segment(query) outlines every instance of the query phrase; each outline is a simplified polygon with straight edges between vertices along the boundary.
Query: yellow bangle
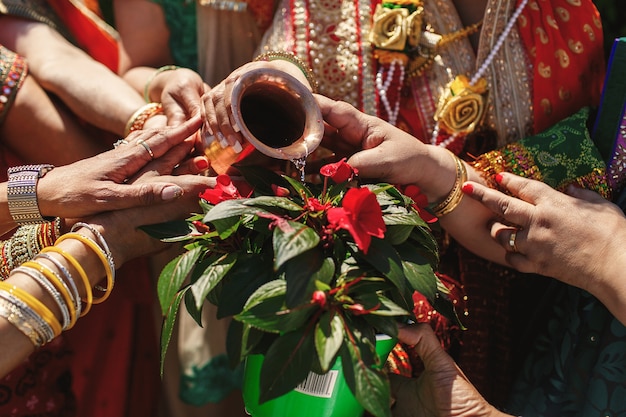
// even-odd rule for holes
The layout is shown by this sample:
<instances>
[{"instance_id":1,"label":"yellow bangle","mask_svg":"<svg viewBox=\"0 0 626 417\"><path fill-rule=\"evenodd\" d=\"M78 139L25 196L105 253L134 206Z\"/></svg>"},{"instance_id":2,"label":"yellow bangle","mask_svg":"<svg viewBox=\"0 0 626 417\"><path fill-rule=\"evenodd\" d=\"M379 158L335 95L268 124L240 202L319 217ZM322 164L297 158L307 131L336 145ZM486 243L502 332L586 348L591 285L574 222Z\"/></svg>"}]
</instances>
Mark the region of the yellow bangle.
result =
<instances>
[{"instance_id":1,"label":"yellow bangle","mask_svg":"<svg viewBox=\"0 0 626 417\"><path fill-rule=\"evenodd\" d=\"M282 51L268 51L256 57L253 61L265 61L282 60L290 62L298 67L303 73L310 85L313 93L317 93L319 86L312 69L301 59L297 56L295 54Z\"/></svg>"},{"instance_id":2,"label":"yellow bangle","mask_svg":"<svg viewBox=\"0 0 626 417\"><path fill-rule=\"evenodd\" d=\"M57 318L48 307L39 300L27 292L16 286L0 280L0 288L8 292L19 299L23 302L43 319L47 323L49 324L52 329L55 338L62 333L62 326Z\"/></svg>"},{"instance_id":3,"label":"yellow bangle","mask_svg":"<svg viewBox=\"0 0 626 417\"><path fill-rule=\"evenodd\" d=\"M73 268L77 271L82 281L85 288L85 297L83 300L86 304L82 310L80 317L82 317L87 314L90 310L93 303L93 294L90 282L84 270L78 261L71 255L57 246L50 246L42 249L41 253L52 252L60 254L64 259L71 264Z\"/></svg>"},{"instance_id":4,"label":"yellow bangle","mask_svg":"<svg viewBox=\"0 0 626 417\"><path fill-rule=\"evenodd\" d=\"M69 290L60 277L52 270L46 266L36 261L28 261L20 266L33 268L42 273L47 279L57 290L62 296L67 306L70 317L70 322L67 328L68 329L72 328L75 324L77 320L76 309L74 302L69 293Z\"/></svg>"},{"instance_id":5,"label":"yellow bangle","mask_svg":"<svg viewBox=\"0 0 626 417\"><path fill-rule=\"evenodd\" d=\"M114 286L114 278L112 269L108 259L103 249L92 239L79 233L74 232L70 233L66 233L58 239L56 243L59 243L67 239L74 239L80 241L91 249L99 257L105 268L107 280L107 286L104 290L104 295L97 299L93 299L93 304L99 304L105 301L110 295Z\"/></svg>"},{"instance_id":6,"label":"yellow bangle","mask_svg":"<svg viewBox=\"0 0 626 417\"><path fill-rule=\"evenodd\" d=\"M467 181L467 171L465 165L461 159L451 152L449 151L455 162L456 170L456 177L455 182L448 196L440 203L433 208L433 212L436 217L440 217L450 213L459 205L463 197L462 187L463 183Z\"/></svg>"},{"instance_id":7,"label":"yellow bangle","mask_svg":"<svg viewBox=\"0 0 626 417\"><path fill-rule=\"evenodd\" d=\"M149 103L144 105L135 111L129 119L125 127L124 133L124 137L128 136L131 132L143 129L146 122L149 118L155 115L163 113L163 108L161 103Z\"/></svg>"},{"instance_id":8,"label":"yellow bangle","mask_svg":"<svg viewBox=\"0 0 626 417\"><path fill-rule=\"evenodd\" d=\"M149 94L149 89L150 85L157 75L163 72L173 70L179 69L181 67L174 65L166 65L157 69L151 76L145 84L144 89L144 99L146 103L150 103L151 102Z\"/></svg>"}]
</instances>

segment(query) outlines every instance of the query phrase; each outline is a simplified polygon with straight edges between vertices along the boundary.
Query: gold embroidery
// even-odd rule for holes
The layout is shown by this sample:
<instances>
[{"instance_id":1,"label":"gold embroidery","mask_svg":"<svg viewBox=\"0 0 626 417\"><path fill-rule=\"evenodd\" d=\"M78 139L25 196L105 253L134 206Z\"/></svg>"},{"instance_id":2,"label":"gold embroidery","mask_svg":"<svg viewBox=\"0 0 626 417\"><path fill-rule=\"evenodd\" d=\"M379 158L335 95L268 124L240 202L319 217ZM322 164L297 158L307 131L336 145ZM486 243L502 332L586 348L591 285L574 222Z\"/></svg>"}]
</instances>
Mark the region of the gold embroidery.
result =
<instances>
[{"instance_id":1,"label":"gold embroidery","mask_svg":"<svg viewBox=\"0 0 626 417\"><path fill-rule=\"evenodd\" d=\"M571 98L571 91L561 87L559 90L559 96L562 101L569 101Z\"/></svg>"},{"instance_id":2,"label":"gold embroidery","mask_svg":"<svg viewBox=\"0 0 626 417\"><path fill-rule=\"evenodd\" d=\"M570 14L568 10L562 7L557 7L556 10L557 14L562 21L564 22L568 22L570 19Z\"/></svg>"},{"instance_id":3,"label":"gold embroidery","mask_svg":"<svg viewBox=\"0 0 626 417\"><path fill-rule=\"evenodd\" d=\"M571 51L577 54L582 54L584 51L584 47L582 43L583 42L572 40L574 39L570 39L569 41L568 39L568 45Z\"/></svg>"},{"instance_id":4,"label":"gold embroidery","mask_svg":"<svg viewBox=\"0 0 626 417\"><path fill-rule=\"evenodd\" d=\"M545 98L543 99L542 99L540 104L543 110L544 114L548 116L552 114L552 105L549 99Z\"/></svg>"},{"instance_id":5,"label":"gold embroidery","mask_svg":"<svg viewBox=\"0 0 626 417\"><path fill-rule=\"evenodd\" d=\"M548 25L557 30L559 29L558 23L556 21L552 15L548 15L547 17L546 15L546 20L548 24Z\"/></svg>"},{"instance_id":6,"label":"gold embroidery","mask_svg":"<svg viewBox=\"0 0 626 417\"><path fill-rule=\"evenodd\" d=\"M570 5L577 6L581 6L581 0L567 0L567 1Z\"/></svg>"},{"instance_id":7,"label":"gold embroidery","mask_svg":"<svg viewBox=\"0 0 626 417\"><path fill-rule=\"evenodd\" d=\"M532 10L537 11L541 10L539 9L539 5L534 1L531 2L530 1L528 7Z\"/></svg>"},{"instance_id":8,"label":"gold embroidery","mask_svg":"<svg viewBox=\"0 0 626 417\"><path fill-rule=\"evenodd\" d=\"M539 39L542 44L548 44L549 40L549 39L544 29L540 27L539 27L537 28L536 29L536 34L538 35Z\"/></svg>"},{"instance_id":9,"label":"gold embroidery","mask_svg":"<svg viewBox=\"0 0 626 417\"><path fill-rule=\"evenodd\" d=\"M562 49L559 49L555 51L555 56L558 60L561 67L564 68L568 68L570 64L570 58L566 51Z\"/></svg>"},{"instance_id":10,"label":"gold embroidery","mask_svg":"<svg viewBox=\"0 0 626 417\"><path fill-rule=\"evenodd\" d=\"M583 31L588 35L590 41L595 42L596 37L595 33L593 29L589 24L585 24L583 27Z\"/></svg>"},{"instance_id":11,"label":"gold embroidery","mask_svg":"<svg viewBox=\"0 0 626 417\"><path fill-rule=\"evenodd\" d=\"M551 76L552 71L550 66L542 62L540 62L537 69L540 76L544 78L550 78Z\"/></svg>"}]
</instances>

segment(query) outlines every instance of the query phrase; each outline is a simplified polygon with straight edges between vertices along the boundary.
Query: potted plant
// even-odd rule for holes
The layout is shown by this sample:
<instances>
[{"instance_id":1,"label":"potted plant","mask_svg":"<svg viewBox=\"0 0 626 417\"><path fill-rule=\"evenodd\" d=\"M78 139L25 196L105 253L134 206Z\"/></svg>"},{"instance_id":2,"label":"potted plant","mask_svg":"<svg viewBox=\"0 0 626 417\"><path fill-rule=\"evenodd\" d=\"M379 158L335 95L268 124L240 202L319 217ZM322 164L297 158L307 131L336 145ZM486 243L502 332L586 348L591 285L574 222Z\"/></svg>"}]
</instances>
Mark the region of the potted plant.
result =
<instances>
[{"instance_id":1,"label":"potted plant","mask_svg":"<svg viewBox=\"0 0 626 417\"><path fill-rule=\"evenodd\" d=\"M218 318L233 317L226 351L234 364L261 354L257 400L262 403L284 396L304 381L310 373L325 375L340 361L347 386L360 406L376 417L390 416L390 387L381 363L386 355L376 355L376 334L397 337L397 322L413 319L413 293L419 292L441 311L452 313L445 291L434 272L438 262L437 245L428 223L419 216L429 214L397 188L387 183L365 184L360 182L356 171L344 161L322 167L319 182L305 182L258 167L238 166L242 181L219 175L216 188L207 190L200 197L202 212L186 220L147 228L148 232L167 241L182 241L186 250L164 268L158 282L159 297L165 318L162 335L162 356L166 350L180 304L184 299L187 312L199 323L202 305L206 299L218 306Z\"/></svg>"}]
</instances>

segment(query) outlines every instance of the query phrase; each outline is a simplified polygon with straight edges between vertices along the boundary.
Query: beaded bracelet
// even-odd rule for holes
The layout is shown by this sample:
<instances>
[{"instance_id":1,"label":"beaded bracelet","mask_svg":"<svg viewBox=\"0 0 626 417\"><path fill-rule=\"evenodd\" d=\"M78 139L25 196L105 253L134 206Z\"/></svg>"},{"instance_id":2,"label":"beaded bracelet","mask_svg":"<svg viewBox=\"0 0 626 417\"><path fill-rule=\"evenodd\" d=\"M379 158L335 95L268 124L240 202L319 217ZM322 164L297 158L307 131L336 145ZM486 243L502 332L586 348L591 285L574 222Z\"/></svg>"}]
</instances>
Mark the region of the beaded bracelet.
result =
<instances>
[{"instance_id":1,"label":"beaded bracelet","mask_svg":"<svg viewBox=\"0 0 626 417\"><path fill-rule=\"evenodd\" d=\"M467 181L467 171L465 165L462 160L452 153L453 152L448 151L455 161L456 171L456 177L455 182L450 192L447 197L433 208L433 213L437 218L450 213L459 205L463 197L462 187L463 183Z\"/></svg>"},{"instance_id":2,"label":"beaded bracelet","mask_svg":"<svg viewBox=\"0 0 626 417\"><path fill-rule=\"evenodd\" d=\"M0 45L0 125L3 123L14 101L18 91L28 72L28 67L24 58L17 54Z\"/></svg>"},{"instance_id":3,"label":"beaded bracelet","mask_svg":"<svg viewBox=\"0 0 626 417\"><path fill-rule=\"evenodd\" d=\"M25 268L30 268L42 274L47 280L50 283L54 286L61 295L66 305L65 309L68 310L70 319L68 325L64 326L64 330L73 327L77 320L76 301L72 295L70 295L70 290L66 283L62 279L61 277L48 267L38 262L32 261L28 261L16 269Z\"/></svg>"},{"instance_id":4,"label":"beaded bracelet","mask_svg":"<svg viewBox=\"0 0 626 417\"><path fill-rule=\"evenodd\" d=\"M13 297L19 300L27 306L31 310L35 312L49 326L52 331L52 337L46 341L49 341L61 334L62 330L61 324L56 317L45 304L44 304L36 298L24 290L14 285L0 280L0 289L8 293Z\"/></svg>"},{"instance_id":5,"label":"beaded bracelet","mask_svg":"<svg viewBox=\"0 0 626 417\"><path fill-rule=\"evenodd\" d=\"M125 137L134 131L143 129L146 122L149 118L155 115L163 113L163 108L161 103L153 103L155 102L146 104L135 111L129 119L125 127L124 134Z\"/></svg>"},{"instance_id":6,"label":"beaded bracelet","mask_svg":"<svg viewBox=\"0 0 626 417\"><path fill-rule=\"evenodd\" d=\"M93 294L92 290L91 285L84 269L76 259L71 255L57 246L50 246L42 249L41 253L54 252L60 255L69 262L72 266L78 273L83 283L85 290L85 297L81 299L85 302L85 304L79 317L85 316L90 310L92 306L93 302Z\"/></svg>"},{"instance_id":7,"label":"beaded bracelet","mask_svg":"<svg viewBox=\"0 0 626 417\"><path fill-rule=\"evenodd\" d=\"M265 61L282 60L290 62L298 67L303 73L310 85L313 93L317 93L319 86L312 69L302 60L294 54L282 51L268 51L256 57L253 61Z\"/></svg>"},{"instance_id":8,"label":"beaded bracelet","mask_svg":"<svg viewBox=\"0 0 626 417\"><path fill-rule=\"evenodd\" d=\"M179 66L175 65L165 65L155 70L155 71L148 80L145 84L144 89L144 99L146 103L150 103L151 102L149 94L149 89L150 85L154 80L158 74L159 74L166 71L176 70L180 68Z\"/></svg>"},{"instance_id":9,"label":"beaded bracelet","mask_svg":"<svg viewBox=\"0 0 626 417\"><path fill-rule=\"evenodd\" d=\"M92 304L99 304L105 301L110 295L114 286L114 276L106 254L102 248L92 239L84 235L74 232L72 233L66 233L57 240L57 244L65 240L70 239L78 240L79 241L87 246L99 257L103 264L106 272L107 286L104 290L104 294L102 297L92 300Z\"/></svg>"}]
</instances>

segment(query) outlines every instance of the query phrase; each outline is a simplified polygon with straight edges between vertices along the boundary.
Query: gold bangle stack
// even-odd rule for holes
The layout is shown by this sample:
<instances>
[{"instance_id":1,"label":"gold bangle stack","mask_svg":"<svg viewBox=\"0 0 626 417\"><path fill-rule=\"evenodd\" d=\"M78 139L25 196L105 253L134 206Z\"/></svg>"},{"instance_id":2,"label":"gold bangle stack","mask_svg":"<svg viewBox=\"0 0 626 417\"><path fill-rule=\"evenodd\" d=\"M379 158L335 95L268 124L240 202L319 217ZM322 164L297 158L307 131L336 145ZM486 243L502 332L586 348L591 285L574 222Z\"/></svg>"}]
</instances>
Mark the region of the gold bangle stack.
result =
<instances>
[{"instance_id":1,"label":"gold bangle stack","mask_svg":"<svg viewBox=\"0 0 626 417\"><path fill-rule=\"evenodd\" d=\"M313 71L304 61L294 54L282 51L268 51L256 57L253 61L263 61L284 60L290 62L298 67L303 73L310 85L313 93L317 92L319 86Z\"/></svg>"},{"instance_id":2,"label":"gold bangle stack","mask_svg":"<svg viewBox=\"0 0 626 417\"><path fill-rule=\"evenodd\" d=\"M464 162L450 151L450 153L455 162L456 170L456 177L455 182L450 192L445 199L433 208L434 215L437 217L441 217L452 212L460 203L463 197L462 187L463 183L467 181L467 171Z\"/></svg>"},{"instance_id":3,"label":"gold bangle stack","mask_svg":"<svg viewBox=\"0 0 626 417\"><path fill-rule=\"evenodd\" d=\"M126 137L132 132L136 130L142 130L147 120L151 117L155 115L163 113L163 108L161 103L152 102L154 103L149 103L141 107L133 113L133 114L129 119L125 127L124 133L124 137Z\"/></svg>"}]
</instances>

